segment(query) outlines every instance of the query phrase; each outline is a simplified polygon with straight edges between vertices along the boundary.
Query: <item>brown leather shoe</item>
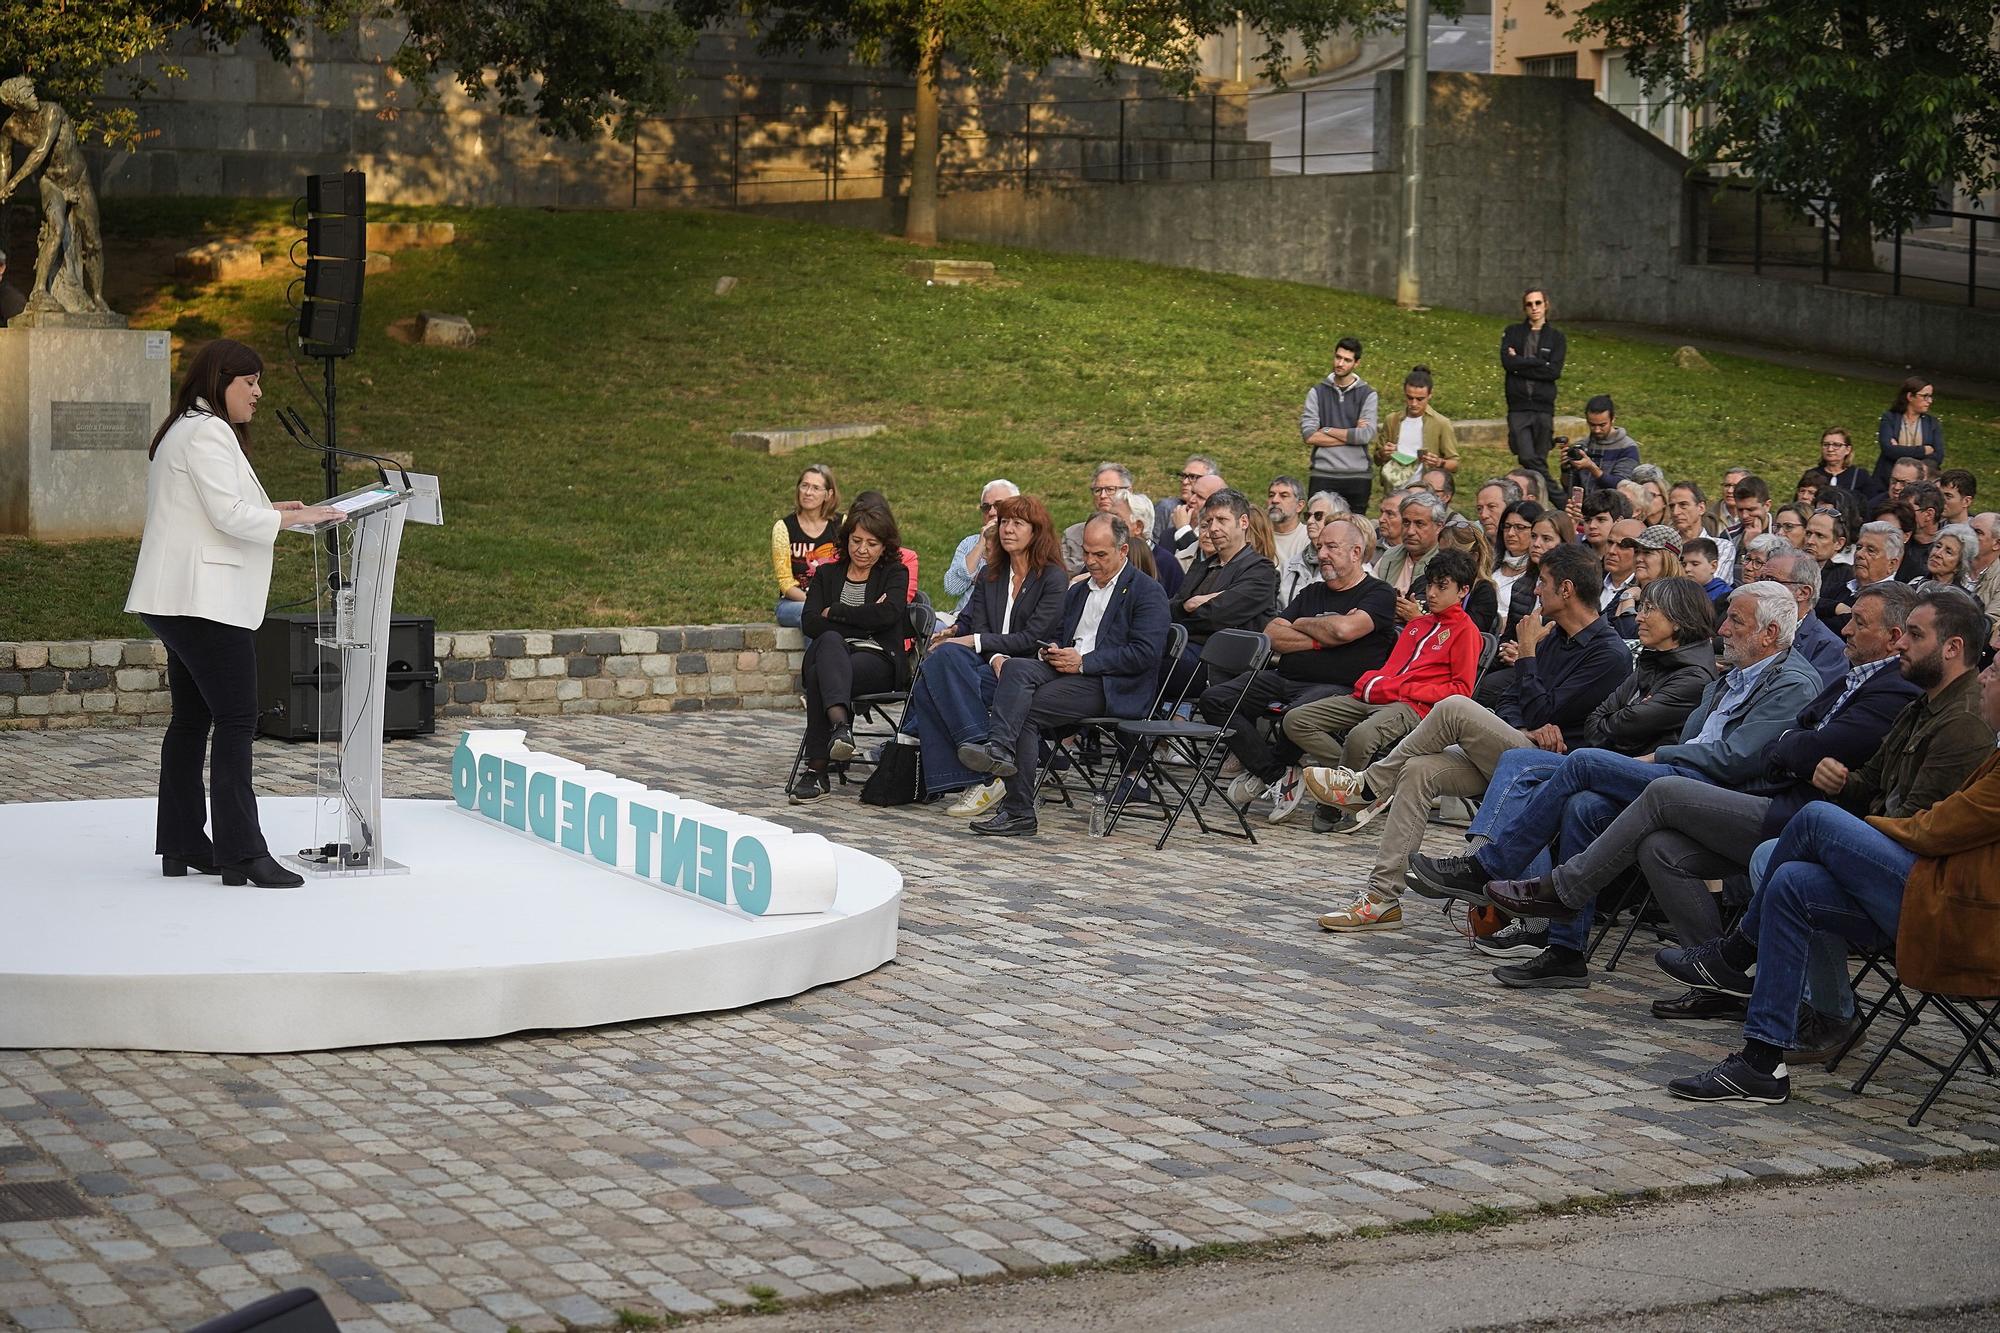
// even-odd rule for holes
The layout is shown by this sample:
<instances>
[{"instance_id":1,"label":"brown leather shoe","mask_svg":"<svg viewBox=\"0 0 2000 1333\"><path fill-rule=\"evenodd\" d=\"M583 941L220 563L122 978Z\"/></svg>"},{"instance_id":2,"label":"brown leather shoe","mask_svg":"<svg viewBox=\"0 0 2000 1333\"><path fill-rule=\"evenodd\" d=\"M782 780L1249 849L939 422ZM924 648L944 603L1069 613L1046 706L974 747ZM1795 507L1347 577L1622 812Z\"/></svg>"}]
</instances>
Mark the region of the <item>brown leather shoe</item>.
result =
<instances>
[{"instance_id":1,"label":"brown leather shoe","mask_svg":"<svg viewBox=\"0 0 2000 1333\"><path fill-rule=\"evenodd\" d=\"M1527 880L1502 880L1489 882L1485 888L1488 900L1501 911L1515 917L1540 917L1555 921L1568 921L1579 913L1558 898L1552 884L1546 876Z\"/></svg>"}]
</instances>

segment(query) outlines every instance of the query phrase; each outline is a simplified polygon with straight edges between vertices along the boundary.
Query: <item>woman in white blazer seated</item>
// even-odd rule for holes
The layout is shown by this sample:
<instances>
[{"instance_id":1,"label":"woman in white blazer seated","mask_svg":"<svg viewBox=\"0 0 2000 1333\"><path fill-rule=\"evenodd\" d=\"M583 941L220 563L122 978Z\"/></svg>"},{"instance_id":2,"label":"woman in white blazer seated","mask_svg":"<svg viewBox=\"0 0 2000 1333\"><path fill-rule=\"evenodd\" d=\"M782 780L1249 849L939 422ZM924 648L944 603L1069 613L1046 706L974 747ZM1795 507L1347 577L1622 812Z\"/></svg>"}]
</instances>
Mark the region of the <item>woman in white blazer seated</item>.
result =
<instances>
[{"instance_id":1,"label":"woman in white blazer seated","mask_svg":"<svg viewBox=\"0 0 2000 1333\"><path fill-rule=\"evenodd\" d=\"M248 425L261 395L261 360L253 349L236 342L217 339L194 356L171 412L151 442L143 539L125 610L136 613L165 645L172 714L161 749L156 849L165 875L220 874L225 884L296 888L304 880L272 859L260 828L250 773L256 710L254 632L264 619L274 542L282 525L336 520L339 511L296 501L271 503L244 453ZM203 763L212 725L213 839L204 831L209 803L204 794Z\"/></svg>"}]
</instances>

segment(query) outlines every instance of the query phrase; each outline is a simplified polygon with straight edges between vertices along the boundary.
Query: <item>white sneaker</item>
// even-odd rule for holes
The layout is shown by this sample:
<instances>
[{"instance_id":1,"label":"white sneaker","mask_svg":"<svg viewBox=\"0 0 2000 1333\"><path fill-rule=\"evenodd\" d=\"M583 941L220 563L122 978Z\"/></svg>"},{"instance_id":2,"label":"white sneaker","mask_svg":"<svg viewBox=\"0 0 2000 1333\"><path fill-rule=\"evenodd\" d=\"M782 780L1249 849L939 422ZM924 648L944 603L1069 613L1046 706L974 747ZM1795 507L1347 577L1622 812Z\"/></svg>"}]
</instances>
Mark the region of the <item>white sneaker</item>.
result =
<instances>
[{"instance_id":1,"label":"white sneaker","mask_svg":"<svg viewBox=\"0 0 2000 1333\"><path fill-rule=\"evenodd\" d=\"M1267 822L1274 824L1282 823L1299 808L1306 794L1298 768L1288 768L1283 776L1268 789L1272 807L1267 815Z\"/></svg>"},{"instance_id":2,"label":"white sneaker","mask_svg":"<svg viewBox=\"0 0 2000 1333\"><path fill-rule=\"evenodd\" d=\"M1239 774L1230 782L1226 794L1231 803L1239 807L1245 807L1266 793L1270 785L1252 773L1246 771Z\"/></svg>"},{"instance_id":3,"label":"white sneaker","mask_svg":"<svg viewBox=\"0 0 2000 1333\"><path fill-rule=\"evenodd\" d=\"M947 815L955 817L976 817L988 811L1005 795L1004 782L993 780L964 790L956 801L947 808Z\"/></svg>"},{"instance_id":4,"label":"white sneaker","mask_svg":"<svg viewBox=\"0 0 2000 1333\"><path fill-rule=\"evenodd\" d=\"M1345 808L1364 803L1362 775L1345 767L1322 767L1314 766L1303 769L1302 781L1306 791L1320 803Z\"/></svg>"}]
</instances>

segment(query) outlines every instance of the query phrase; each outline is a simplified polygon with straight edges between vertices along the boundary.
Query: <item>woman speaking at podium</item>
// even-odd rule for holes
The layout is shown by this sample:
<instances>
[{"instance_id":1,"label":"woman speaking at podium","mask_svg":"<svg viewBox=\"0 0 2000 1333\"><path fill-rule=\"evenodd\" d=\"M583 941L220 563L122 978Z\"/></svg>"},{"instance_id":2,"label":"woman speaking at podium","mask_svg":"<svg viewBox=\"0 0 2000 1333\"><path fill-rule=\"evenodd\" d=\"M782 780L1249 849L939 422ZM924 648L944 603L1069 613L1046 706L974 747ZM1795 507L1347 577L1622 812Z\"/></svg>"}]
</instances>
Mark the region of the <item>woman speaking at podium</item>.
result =
<instances>
[{"instance_id":1,"label":"woman speaking at podium","mask_svg":"<svg viewBox=\"0 0 2000 1333\"><path fill-rule=\"evenodd\" d=\"M234 341L216 340L196 353L170 411L150 444L145 529L125 611L137 613L165 646L172 713L161 748L156 847L164 875L220 874L225 884L296 888L304 880L271 858L260 827L251 778L252 743L257 709L254 632L264 618L275 538L283 525L336 521L341 513L332 507L269 501L245 454L248 426L261 396L261 360L255 350ZM212 726L213 839L207 835L203 764Z\"/></svg>"}]
</instances>

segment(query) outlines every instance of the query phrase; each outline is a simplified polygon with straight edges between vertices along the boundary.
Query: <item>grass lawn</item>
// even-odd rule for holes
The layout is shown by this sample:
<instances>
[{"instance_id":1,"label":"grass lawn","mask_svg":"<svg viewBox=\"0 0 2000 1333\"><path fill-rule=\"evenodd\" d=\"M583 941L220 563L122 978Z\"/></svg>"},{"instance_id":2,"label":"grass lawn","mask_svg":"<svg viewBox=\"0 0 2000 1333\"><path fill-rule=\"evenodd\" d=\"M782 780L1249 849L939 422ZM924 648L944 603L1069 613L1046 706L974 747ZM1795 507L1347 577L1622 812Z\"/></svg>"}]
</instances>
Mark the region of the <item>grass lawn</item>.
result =
<instances>
[{"instance_id":1,"label":"grass lawn","mask_svg":"<svg viewBox=\"0 0 2000 1333\"><path fill-rule=\"evenodd\" d=\"M433 615L441 629L667 624L769 619L773 594L767 535L802 464L829 462L847 495L874 486L891 497L935 599L945 559L975 521L976 490L995 475L1049 498L1061 523L1082 516L1093 463L1124 460L1150 495L1165 495L1187 452L1208 452L1257 497L1272 474L1304 470L1295 426L1300 402L1343 332L1365 340L1364 373L1393 407L1403 370L1421 360L1437 372L1437 406L1455 418L1502 414L1495 319L1445 310L1406 315L1385 302L1326 289L1031 252L954 245L948 254L995 259L1014 287L928 288L900 274L910 250L888 237L753 218L686 213L394 210L385 215L454 220L455 247L396 254L393 271L369 278L363 345L341 371L341 444L370 451L402 450L443 479L447 527L411 529L405 539L398 611ZM1712 485L1725 463L1742 460L1785 487L1816 458L1817 431L1838 422L1865 438L1890 395L1883 386L1716 355L1714 373L1678 371L1666 347L1573 333L1562 410L1576 413L1589 392L1612 392L1648 459ZM136 326L174 328L177 346L226 333L280 358L291 231L286 204L182 200L108 205L111 255ZM137 540L50 544L0 538L0 639L123 636L144 632L121 608ZM253 457L274 499L314 496L317 459L289 446L268 413L282 403L315 417L311 398L281 359L269 367ZM146 277L180 246L222 235L255 236L273 261L261 279L200 289ZM731 447L732 428L881 420L888 433L783 459ZM1941 401L1952 462L2000 478L2000 405ZM482 338L470 351L409 346L389 326L423 308L469 313ZM280 602L310 591L305 541L287 535L271 595ZM1473 451L1460 477L1469 482L1506 464L1503 450ZM713 295L722 274L741 279L732 295Z\"/></svg>"}]
</instances>

